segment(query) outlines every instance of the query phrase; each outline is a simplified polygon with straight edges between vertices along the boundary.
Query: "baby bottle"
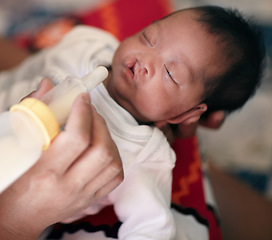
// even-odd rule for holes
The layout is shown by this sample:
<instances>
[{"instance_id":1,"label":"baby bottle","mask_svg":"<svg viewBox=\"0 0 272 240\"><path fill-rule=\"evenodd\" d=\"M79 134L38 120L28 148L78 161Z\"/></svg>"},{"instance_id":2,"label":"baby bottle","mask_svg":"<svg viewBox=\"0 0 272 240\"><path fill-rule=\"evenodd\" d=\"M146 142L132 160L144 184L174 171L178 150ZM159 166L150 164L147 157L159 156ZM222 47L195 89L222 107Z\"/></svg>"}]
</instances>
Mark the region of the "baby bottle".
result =
<instances>
[{"instance_id":1,"label":"baby bottle","mask_svg":"<svg viewBox=\"0 0 272 240\"><path fill-rule=\"evenodd\" d=\"M60 129L65 123L70 112L72 104L78 94L82 92L89 92L105 79L109 73L105 67L99 66L81 79L68 77L63 81L44 95L40 99L26 98L18 104L11 107L10 111L4 112L0 115L0 193L25 172L38 160L43 150L47 149L52 139L58 134Z\"/></svg>"}]
</instances>

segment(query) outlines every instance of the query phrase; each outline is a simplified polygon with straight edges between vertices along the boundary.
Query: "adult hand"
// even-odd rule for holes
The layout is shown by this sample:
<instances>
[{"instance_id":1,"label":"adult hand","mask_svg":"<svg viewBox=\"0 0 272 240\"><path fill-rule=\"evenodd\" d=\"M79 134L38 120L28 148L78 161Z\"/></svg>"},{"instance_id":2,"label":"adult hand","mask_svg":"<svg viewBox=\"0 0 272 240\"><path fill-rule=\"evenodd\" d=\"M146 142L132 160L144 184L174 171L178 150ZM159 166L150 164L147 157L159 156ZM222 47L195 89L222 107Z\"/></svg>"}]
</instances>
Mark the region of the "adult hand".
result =
<instances>
[{"instance_id":1,"label":"adult hand","mask_svg":"<svg viewBox=\"0 0 272 240\"><path fill-rule=\"evenodd\" d=\"M89 94L82 94L76 98L65 128L54 140L50 146L42 155L37 163L26 173L0 195L0 239L37 239L41 232L48 226L71 216L79 212L101 197L104 196L114 189L123 180L123 174L121 160L116 146L111 138L105 123L102 119L91 105ZM38 97L52 87L52 85L49 80L44 80L37 92L32 93L32 97Z\"/></svg>"}]
</instances>

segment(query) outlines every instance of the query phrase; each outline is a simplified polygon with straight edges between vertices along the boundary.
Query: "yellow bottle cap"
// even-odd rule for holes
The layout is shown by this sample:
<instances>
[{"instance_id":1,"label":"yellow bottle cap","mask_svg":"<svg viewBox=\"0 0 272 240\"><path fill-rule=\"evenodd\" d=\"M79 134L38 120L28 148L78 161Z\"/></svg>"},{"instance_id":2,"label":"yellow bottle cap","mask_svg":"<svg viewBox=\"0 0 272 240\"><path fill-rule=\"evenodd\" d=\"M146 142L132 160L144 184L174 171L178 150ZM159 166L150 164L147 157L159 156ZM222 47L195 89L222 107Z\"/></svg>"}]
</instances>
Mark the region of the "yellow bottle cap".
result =
<instances>
[{"instance_id":1,"label":"yellow bottle cap","mask_svg":"<svg viewBox=\"0 0 272 240\"><path fill-rule=\"evenodd\" d=\"M10 110L12 112L19 110L25 113L29 116L35 121L42 131L44 136L45 142L44 147L43 145L43 150L46 150L49 146L51 142L51 141L59 132L60 127L53 113L48 106L41 101L37 99L33 98L26 98L23 100L18 104L12 106Z\"/></svg>"}]
</instances>

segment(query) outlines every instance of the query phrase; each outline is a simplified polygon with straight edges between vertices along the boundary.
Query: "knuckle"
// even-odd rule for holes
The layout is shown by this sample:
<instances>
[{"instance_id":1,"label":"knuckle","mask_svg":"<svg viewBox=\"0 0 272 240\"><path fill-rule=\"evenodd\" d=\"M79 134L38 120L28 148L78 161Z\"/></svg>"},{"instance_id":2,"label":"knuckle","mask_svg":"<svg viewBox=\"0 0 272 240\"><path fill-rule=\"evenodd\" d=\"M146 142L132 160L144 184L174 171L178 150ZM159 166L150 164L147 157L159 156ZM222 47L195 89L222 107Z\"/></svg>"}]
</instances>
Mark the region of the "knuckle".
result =
<instances>
[{"instance_id":1,"label":"knuckle","mask_svg":"<svg viewBox=\"0 0 272 240\"><path fill-rule=\"evenodd\" d=\"M80 151L84 150L85 149L90 145L90 135L87 133L82 133L78 134L67 134L65 137L65 145L69 148L74 149Z\"/></svg>"},{"instance_id":2,"label":"knuckle","mask_svg":"<svg viewBox=\"0 0 272 240\"><path fill-rule=\"evenodd\" d=\"M58 177L57 173L53 170L51 169L47 169L49 170L46 170L41 173L34 176L36 178L32 180L33 185L31 186L35 186L38 189L49 189L53 186L58 182Z\"/></svg>"},{"instance_id":3,"label":"knuckle","mask_svg":"<svg viewBox=\"0 0 272 240\"><path fill-rule=\"evenodd\" d=\"M112 175L116 176L114 175L120 174L120 178L122 178L123 172L123 167L122 163L118 150L114 148L110 148L105 146L99 145L101 146L97 146L98 156L98 160L102 165L107 166L107 171L109 171Z\"/></svg>"},{"instance_id":4,"label":"knuckle","mask_svg":"<svg viewBox=\"0 0 272 240\"><path fill-rule=\"evenodd\" d=\"M64 195L70 198L78 198L82 193L82 191L86 183L81 177L75 177L71 178L71 176L66 176L66 180L64 185L62 186L64 187L63 192L65 193Z\"/></svg>"},{"instance_id":5,"label":"knuckle","mask_svg":"<svg viewBox=\"0 0 272 240\"><path fill-rule=\"evenodd\" d=\"M99 161L104 164L106 165L106 164L110 163L114 159L114 155L113 151L104 146L100 146L96 148L98 149L97 150L99 154Z\"/></svg>"},{"instance_id":6,"label":"knuckle","mask_svg":"<svg viewBox=\"0 0 272 240\"><path fill-rule=\"evenodd\" d=\"M120 175L120 179L123 175L123 170L121 161L113 161L109 167L109 168L111 172L117 174L115 175Z\"/></svg>"},{"instance_id":7,"label":"knuckle","mask_svg":"<svg viewBox=\"0 0 272 240\"><path fill-rule=\"evenodd\" d=\"M71 136L71 137L75 144L82 145L80 146L85 146L85 147L89 145L90 143L90 135L87 133L80 133L82 134L78 134L74 136Z\"/></svg>"},{"instance_id":8,"label":"knuckle","mask_svg":"<svg viewBox=\"0 0 272 240\"><path fill-rule=\"evenodd\" d=\"M74 180L70 182L70 185L69 183L67 187L66 185L64 192L65 190L65 196L70 197L72 196L75 197L79 195L81 189L80 184L81 186L80 182L74 179Z\"/></svg>"},{"instance_id":9,"label":"knuckle","mask_svg":"<svg viewBox=\"0 0 272 240\"><path fill-rule=\"evenodd\" d=\"M124 174L122 170L120 172L116 177L117 184L120 184L124 179Z\"/></svg>"},{"instance_id":10,"label":"knuckle","mask_svg":"<svg viewBox=\"0 0 272 240\"><path fill-rule=\"evenodd\" d=\"M106 125L106 122L104 118L99 114L97 114L97 118L100 122L102 125Z\"/></svg>"}]
</instances>

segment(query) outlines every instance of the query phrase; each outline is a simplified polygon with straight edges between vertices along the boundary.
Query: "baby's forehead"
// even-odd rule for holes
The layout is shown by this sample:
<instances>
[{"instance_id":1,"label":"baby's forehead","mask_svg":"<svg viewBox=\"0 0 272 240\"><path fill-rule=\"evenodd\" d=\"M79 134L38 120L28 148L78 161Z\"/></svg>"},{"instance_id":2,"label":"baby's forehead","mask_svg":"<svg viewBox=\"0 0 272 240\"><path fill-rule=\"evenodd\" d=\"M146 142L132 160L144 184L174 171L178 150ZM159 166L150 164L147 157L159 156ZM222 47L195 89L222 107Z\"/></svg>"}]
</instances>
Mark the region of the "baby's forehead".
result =
<instances>
[{"instance_id":1,"label":"baby's forehead","mask_svg":"<svg viewBox=\"0 0 272 240\"><path fill-rule=\"evenodd\" d=\"M184 9L178 10L173 12L167 16L161 19L162 21L166 19L172 19L176 21L178 21L180 17L189 18L192 20L193 20L197 21L202 14L202 13L199 9L193 8L187 8L189 9Z\"/></svg>"},{"instance_id":2,"label":"baby's forehead","mask_svg":"<svg viewBox=\"0 0 272 240\"><path fill-rule=\"evenodd\" d=\"M216 35L212 35L205 26L199 19L201 12L195 9L187 9L183 10L177 11L162 19L153 23L155 27L152 29L155 31L147 31L148 35L153 35L153 40L157 38L162 39L167 43L167 49L171 49L175 52L176 61L184 63L184 55L181 55L182 59L179 61L179 55L176 55L181 52L186 54L185 56L190 58L193 74L198 80L203 76L202 80L209 79L217 75L225 70L224 66L225 60L224 52ZM175 39L176 36L181 39L178 41L171 41L171 39ZM196 58L201 58L206 60L200 61L196 60ZM206 52L202 50L208 49ZM198 62L196 65L194 60ZM205 71L205 75L201 74Z\"/></svg>"},{"instance_id":3,"label":"baby's forehead","mask_svg":"<svg viewBox=\"0 0 272 240\"><path fill-rule=\"evenodd\" d=\"M182 29L186 28L197 28L196 32L197 31L206 32L204 33L210 34L208 28L209 30L209 25L200 20L201 17L203 13L198 9L195 9L191 8L189 9L185 9L176 11L161 19L154 22L149 25L156 24L158 24L163 26L163 28L170 32L169 33L169 34L174 31L177 32L182 31Z\"/></svg>"}]
</instances>

